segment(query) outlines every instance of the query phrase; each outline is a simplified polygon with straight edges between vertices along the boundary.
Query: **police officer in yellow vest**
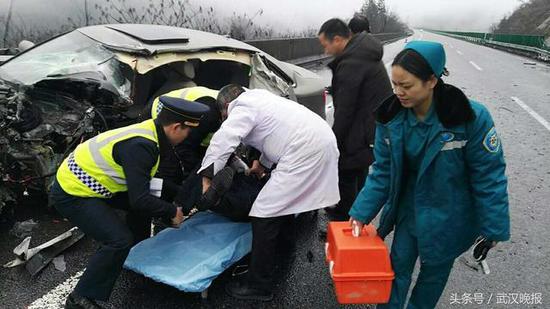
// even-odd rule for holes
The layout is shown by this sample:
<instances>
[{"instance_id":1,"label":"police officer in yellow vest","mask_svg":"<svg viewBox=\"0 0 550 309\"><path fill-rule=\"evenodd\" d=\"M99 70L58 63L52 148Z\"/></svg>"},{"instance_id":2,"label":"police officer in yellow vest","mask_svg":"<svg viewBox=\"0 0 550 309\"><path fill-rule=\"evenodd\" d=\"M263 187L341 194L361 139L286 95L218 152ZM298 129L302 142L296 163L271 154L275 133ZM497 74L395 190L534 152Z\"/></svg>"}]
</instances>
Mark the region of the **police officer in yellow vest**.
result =
<instances>
[{"instance_id":1,"label":"police officer in yellow vest","mask_svg":"<svg viewBox=\"0 0 550 309\"><path fill-rule=\"evenodd\" d=\"M77 146L59 167L50 195L51 202L59 212L82 230L85 234L101 243L101 247L90 260L85 271L75 289L68 297L65 308L100 308L94 300L107 301L131 247L149 235L151 217L162 217L171 219L172 224L177 225L184 219L180 206L164 201L151 194L150 187L151 180L163 158L159 150L164 144L177 145L187 138L191 127L197 127L202 117L208 112L209 108L203 104L165 96L158 100L164 106L156 119L105 132ZM122 220L115 212L113 208L127 210L126 221Z\"/></svg>"},{"instance_id":2,"label":"police officer in yellow vest","mask_svg":"<svg viewBox=\"0 0 550 309\"><path fill-rule=\"evenodd\" d=\"M169 180L175 183L180 183L193 170L201 163L212 136L219 128L221 124L221 114L216 102L218 91L200 86L184 88L175 90L165 94L166 96L203 103L209 107L210 111L204 115L199 126L192 129L187 139L180 144L173 147L173 149L161 149L161 153L168 157L172 157L172 160L167 160L162 162L159 168L158 177ZM151 112L151 117L155 119L163 106L157 97L152 103Z\"/></svg>"}]
</instances>

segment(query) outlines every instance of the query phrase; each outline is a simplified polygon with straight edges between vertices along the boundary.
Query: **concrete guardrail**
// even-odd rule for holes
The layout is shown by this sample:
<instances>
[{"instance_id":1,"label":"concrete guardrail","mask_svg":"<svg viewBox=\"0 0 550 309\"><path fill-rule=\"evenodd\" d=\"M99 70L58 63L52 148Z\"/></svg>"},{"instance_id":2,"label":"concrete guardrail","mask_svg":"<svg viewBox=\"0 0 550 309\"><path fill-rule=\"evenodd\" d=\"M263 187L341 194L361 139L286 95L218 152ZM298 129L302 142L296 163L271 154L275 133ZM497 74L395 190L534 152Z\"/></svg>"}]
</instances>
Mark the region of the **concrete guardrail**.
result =
<instances>
[{"instance_id":1,"label":"concrete guardrail","mask_svg":"<svg viewBox=\"0 0 550 309\"><path fill-rule=\"evenodd\" d=\"M324 51L316 36L311 38L278 39L258 40L246 41L246 43L256 47L280 60L285 61L322 55ZM373 35L383 42L388 42L394 40L403 38L409 35L403 33L382 33Z\"/></svg>"}]
</instances>

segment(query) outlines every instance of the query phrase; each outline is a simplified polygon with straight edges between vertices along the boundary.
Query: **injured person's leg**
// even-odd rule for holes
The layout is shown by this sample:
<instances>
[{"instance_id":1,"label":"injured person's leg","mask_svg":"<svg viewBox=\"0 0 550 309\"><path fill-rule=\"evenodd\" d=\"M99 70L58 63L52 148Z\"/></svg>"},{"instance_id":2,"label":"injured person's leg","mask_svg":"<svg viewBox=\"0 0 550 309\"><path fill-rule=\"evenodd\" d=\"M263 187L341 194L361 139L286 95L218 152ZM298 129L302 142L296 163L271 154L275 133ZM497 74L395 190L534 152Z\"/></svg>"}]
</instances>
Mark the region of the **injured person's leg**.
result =
<instances>
[{"instance_id":1,"label":"injured person's leg","mask_svg":"<svg viewBox=\"0 0 550 309\"><path fill-rule=\"evenodd\" d=\"M253 204L259 193L265 184L265 180L260 180L252 176L246 176L243 174L236 174L234 178L232 186L230 188L222 198L219 203L214 206L211 210L212 210L229 218L234 221L248 221L249 217L249 214Z\"/></svg>"}]
</instances>

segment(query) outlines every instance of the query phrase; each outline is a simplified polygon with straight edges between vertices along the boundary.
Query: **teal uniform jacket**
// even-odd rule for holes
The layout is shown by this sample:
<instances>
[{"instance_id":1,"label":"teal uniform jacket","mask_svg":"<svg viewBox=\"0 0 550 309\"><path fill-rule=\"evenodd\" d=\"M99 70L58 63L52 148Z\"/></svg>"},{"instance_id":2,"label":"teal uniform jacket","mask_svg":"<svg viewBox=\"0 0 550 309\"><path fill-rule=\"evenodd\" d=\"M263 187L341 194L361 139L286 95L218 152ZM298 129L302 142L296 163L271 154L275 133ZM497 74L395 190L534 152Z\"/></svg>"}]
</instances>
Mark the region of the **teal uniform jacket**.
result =
<instances>
[{"instance_id":1,"label":"teal uniform jacket","mask_svg":"<svg viewBox=\"0 0 550 309\"><path fill-rule=\"evenodd\" d=\"M418 169L413 202L419 253L422 262L437 263L456 258L472 245L476 237L483 236L490 240L498 241L508 240L510 236L507 184L503 151L490 114L484 106L474 101L469 101L459 89L446 84L439 97L444 99L435 100L435 122L430 128L422 160ZM404 143L411 142L403 138L403 127L407 111L402 107L396 97L392 96L381 104L377 112L377 122L374 151L375 159L363 189L359 194L349 213L353 218L365 223L371 222L383 207L378 232L381 237L387 236L393 229L396 224L400 193L403 185L404 157Z\"/></svg>"}]
</instances>

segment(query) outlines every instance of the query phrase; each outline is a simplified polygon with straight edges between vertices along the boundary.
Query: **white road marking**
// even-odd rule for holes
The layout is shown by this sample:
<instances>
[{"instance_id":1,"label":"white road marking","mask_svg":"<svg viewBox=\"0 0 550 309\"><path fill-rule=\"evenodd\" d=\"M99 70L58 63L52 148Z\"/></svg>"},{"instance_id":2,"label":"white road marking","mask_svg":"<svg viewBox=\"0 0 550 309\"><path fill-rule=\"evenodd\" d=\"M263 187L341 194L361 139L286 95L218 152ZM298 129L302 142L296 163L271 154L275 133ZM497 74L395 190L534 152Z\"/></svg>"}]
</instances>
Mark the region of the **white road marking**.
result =
<instances>
[{"instance_id":1,"label":"white road marking","mask_svg":"<svg viewBox=\"0 0 550 309\"><path fill-rule=\"evenodd\" d=\"M479 71L483 71L483 69L477 65L477 64L472 61L470 61L470 64Z\"/></svg>"},{"instance_id":2,"label":"white road marking","mask_svg":"<svg viewBox=\"0 0 550 309\"><path fill-rule=\"evenodd\" d=\"M33 309L54 309L63 308L67 297L72 292L76 285L84 270L82 270L71 277L67 279L49 292L33 302L26 308Z\"/></svg>"},{"instance_id":3,"label":"white road marking","mask_svg":"<svg viewBox=\"0 0 550 309\"><path fill-rule=\"evenodd\" d=\"M550 123L547 121L541 116L533 110L527 105L517 97L512 97L510 98L514 101L522 108L527 112L536 120L541 124L549 131L550 131Z\"/></svg>"},{"instance_id":4,"label":"white road marking","mask_svg":"<svg viewBox=\"0 0 550 309\"><path fill-rule=\"evenodd\" d=\"M456 50L456 51L459 55L463 55L463 52L459 51L461 50Z\"/></svg>"}]
</instances>

